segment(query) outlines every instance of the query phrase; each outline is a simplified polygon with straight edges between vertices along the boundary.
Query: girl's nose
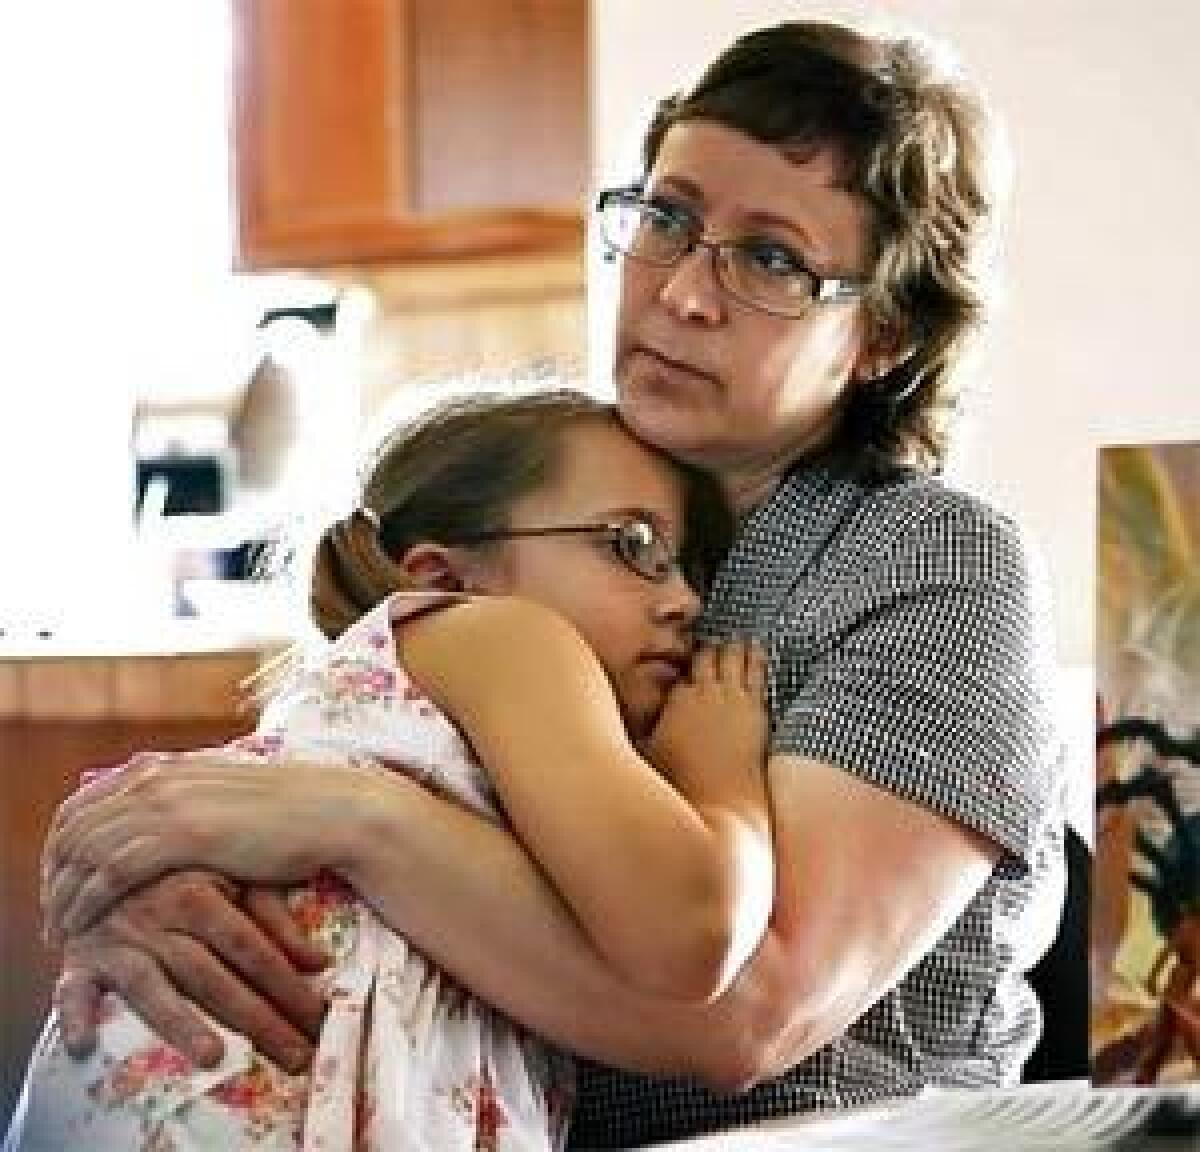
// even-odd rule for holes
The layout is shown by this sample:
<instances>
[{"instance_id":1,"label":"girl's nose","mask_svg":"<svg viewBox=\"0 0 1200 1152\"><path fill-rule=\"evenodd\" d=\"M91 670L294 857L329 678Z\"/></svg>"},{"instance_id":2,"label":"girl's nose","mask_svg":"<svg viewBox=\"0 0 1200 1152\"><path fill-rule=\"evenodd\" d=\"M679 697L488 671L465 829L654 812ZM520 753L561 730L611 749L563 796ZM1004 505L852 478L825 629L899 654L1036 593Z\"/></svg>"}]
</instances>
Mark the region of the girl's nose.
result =
<instances>
[{"instance_id":1,"label":"girl's nose","mask_svg":"<svg viewBox=\"0 0 1200 1152\"><path fill-rule=\"evenodd\" d=\"M702 608L702 601L696 592L687 581L677 566L663 585L656 605L656 618L659 622L677 624L683 627L690 627L699 616Z\"/></svg>"}]
</instances>

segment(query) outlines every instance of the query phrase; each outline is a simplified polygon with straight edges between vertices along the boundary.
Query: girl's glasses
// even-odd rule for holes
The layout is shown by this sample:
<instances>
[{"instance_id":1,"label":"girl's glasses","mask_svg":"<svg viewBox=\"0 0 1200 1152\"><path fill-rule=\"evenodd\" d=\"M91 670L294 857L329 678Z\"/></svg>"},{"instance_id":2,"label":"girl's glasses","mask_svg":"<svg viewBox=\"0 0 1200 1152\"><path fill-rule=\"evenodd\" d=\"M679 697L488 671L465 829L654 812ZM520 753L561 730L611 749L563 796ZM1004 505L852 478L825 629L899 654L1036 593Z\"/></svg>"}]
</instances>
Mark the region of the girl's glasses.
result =
<instances>
[{"instance_id":1,"label":"girl's glasses","mask_svg":"<svg viewBox=\"0 0 1200 1152\"><path fill-rule=\"evenodd\" d=\"M641 577L655 583L665 583L675 571L682 571L679 558L674 554L667 538L650 520L642 517L631 517L626 520L598 523L549 526L475 533L457 539L463 544L515 538L563 535L592 535L605 537L615 556L628 568Z\"/></svg>"}]
</instances>

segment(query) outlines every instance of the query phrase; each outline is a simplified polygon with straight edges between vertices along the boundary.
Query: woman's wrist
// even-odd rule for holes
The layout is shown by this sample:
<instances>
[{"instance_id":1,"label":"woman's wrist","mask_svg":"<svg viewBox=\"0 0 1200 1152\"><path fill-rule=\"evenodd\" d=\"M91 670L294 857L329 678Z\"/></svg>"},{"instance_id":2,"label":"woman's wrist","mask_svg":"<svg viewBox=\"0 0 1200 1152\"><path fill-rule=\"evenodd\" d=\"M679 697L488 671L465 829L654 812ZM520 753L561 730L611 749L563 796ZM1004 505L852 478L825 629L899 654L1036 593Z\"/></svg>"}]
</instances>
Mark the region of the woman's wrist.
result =
<instances>
[{"instance_id":1,"label":"woman's wrist","mask_svg":"<svg viewBox=\"0 0 1200 1152\"><path fill-rule=\"evenodd\" d=\"M358 891L368 890L381 845L393 845L404 838L402 806L397 804L397 791L407 783L407 778L381 768L372 762L354 758L349 772L342 772L336 786L336 796L331 798L337 817L330 822L326 845L329 856L322 866L334 871Z\"/></svg>"}]
</instances>

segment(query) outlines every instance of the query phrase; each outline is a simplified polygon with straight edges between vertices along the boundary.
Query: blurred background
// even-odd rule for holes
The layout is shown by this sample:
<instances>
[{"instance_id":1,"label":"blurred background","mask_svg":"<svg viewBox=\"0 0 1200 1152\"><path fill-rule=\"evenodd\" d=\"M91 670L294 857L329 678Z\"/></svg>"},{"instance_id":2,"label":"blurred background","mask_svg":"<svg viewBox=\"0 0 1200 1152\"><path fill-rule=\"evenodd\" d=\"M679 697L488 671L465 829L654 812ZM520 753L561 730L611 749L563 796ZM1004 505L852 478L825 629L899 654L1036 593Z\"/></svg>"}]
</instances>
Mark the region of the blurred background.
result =
<instances>
[{"instance_id":1,"label":"blurred background","mask_svg":"<svg viewBox=\"0 0 1200 1152\"><path fill-rule=\"evenodd\" d=\"M153 0L78 1L6 10L0 37L4 337L0 357L0 1128L6 1125L25 1061L47 1006L56 960L38 944L37 856L52 810L86 768L119 762L138 748L213 744L254 725L242 680L304 627L302 589L244 579L261 543L284 533L301 548L315 526L349 509L359 455L399 410L422 401L433 381L452 373L467 387L484 372L543 379L551 362L579 374L584 361L584 215L590 166L590 14L585 0L221 0L165 5Z\"/></svg>"},{"instance_id":2,"label":"blurred background","mask_svg":"<svg viewBox=\"0 0 1200 1152\"><path fill-rule=\"evenodd\" d=\"M259 542L346 508L360 451L436 379L516 372L536 381L554 364L606 390L615 280L588 228L588 204L596 187L636 175L637 143L653 100L685 82L740 30L807 14L918 28L948 41L1003 114L1015 162L1006 297L977 372L953 473L1017 514L1043 550L1055 595L1066 719L1084 751L1092 742L1095 454L1100 443L1197 438L1200 414L1190 362L1200 249L1193 199L1200 162L1200 88L1194 82L1200 11L1188 0L993 0L894 0L890 3L722 0L650 5L638 0L251 0L165 5L150 0L56 1L7 12L0 41L0 114L3 124L0 404L0 835L5 846L0 885L0 1118L44 1007L51 962L38 951L32 877L45 821L82 766L116 759L139 747L220 739L254 722L236 707L239 679L303 627L295 597L242 578Z\"/></svg>"},{"instance_id":3,"label":"blurred background","mask_svg":"<svg viewBox=\"0 0 1200 1152\"><path fill-rule=\"evenodd\" d=\"M10 342L0 374L5 398L5 518L26 559L0 574L0 623L10 640L48 630L77 642L115 625L159 631L166 617L198 617L210 633L275 632L286 624L263 588L234 587L250 542L302 511L317 519L348 501L358 447L396 388L452 372L535 370L550 358L580 368L583 353L582 218L589 167L588 9L584 0L481 4L466 0L354 0L350 3L255 0L165 6L146 0L116 0L103 6L55 3L22 12L5 32L6 138L6 311Z\"/></svg>"}]
</instances>

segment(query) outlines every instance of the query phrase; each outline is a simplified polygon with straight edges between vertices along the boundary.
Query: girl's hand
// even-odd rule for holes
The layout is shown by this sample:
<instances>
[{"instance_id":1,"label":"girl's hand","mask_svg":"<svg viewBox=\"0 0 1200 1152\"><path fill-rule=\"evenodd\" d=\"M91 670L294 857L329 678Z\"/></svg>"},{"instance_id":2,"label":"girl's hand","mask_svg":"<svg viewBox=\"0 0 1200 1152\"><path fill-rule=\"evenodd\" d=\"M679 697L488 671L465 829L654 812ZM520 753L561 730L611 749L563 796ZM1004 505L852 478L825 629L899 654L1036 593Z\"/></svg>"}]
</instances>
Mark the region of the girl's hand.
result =
<instances>
[{"instance_id":1,"label":"girl's hand","mask_svg":"<svg viewBox=\"0 0 1200 1152\"><path fill-rule=\"evenodd\" d=\"M44 850L42 897L48 934L53 941L85 929L120 897L165 873L191 867L212 869L250 883L281 885L307 880L323 867L338 867L338 814L360 774L382 770L362 763L331 768L329 764L298 760L269 760L230 751L143 755L80 790L59 807Z\"/></svg>"},{"instance_id":2,"label":"girl's hand","mask_svg":"<svg viewBox=\"0 0 1200 1152\"><path fill-rule=\"evenodd\" d=\"M700 649L693 659L689 679L676 682L668 696L662 714L644 749L647 759L695 805L710 803L729 804L734 798L743 796L755 804L762 799L768 728L766 709L766 660L760 646L752 640L736 640Z\"/></svg>"}]
</instances>

